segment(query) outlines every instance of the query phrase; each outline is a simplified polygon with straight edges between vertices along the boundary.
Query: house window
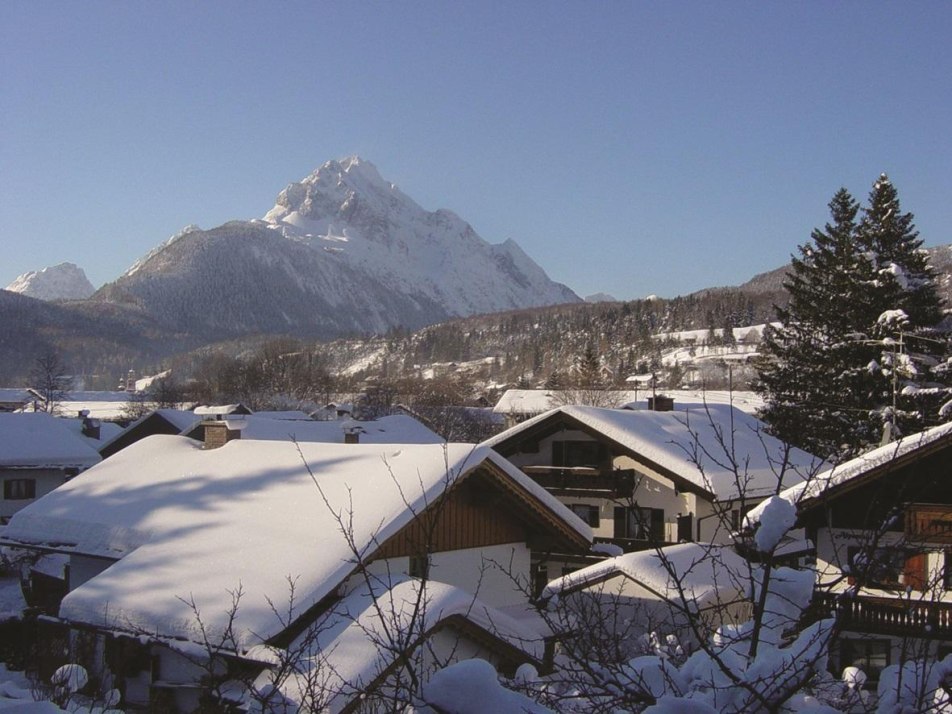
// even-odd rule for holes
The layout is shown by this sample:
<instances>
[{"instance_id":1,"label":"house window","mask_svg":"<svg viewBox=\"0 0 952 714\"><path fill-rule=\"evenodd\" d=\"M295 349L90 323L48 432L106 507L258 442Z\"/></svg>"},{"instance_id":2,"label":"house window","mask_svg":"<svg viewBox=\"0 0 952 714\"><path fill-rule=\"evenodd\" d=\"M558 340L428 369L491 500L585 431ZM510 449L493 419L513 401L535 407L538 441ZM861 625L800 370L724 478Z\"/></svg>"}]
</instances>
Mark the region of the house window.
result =
<instances>
[{"instance_id":1,"label":"house window","mask_svg":"<svg viewBox=\"0 0 952 714\"><path fill-rule=\"evenodd\" d=\"M614 530L614 537L641 540L651 540L659 543L664 541L664 509L633 507L620 507L615 507Z\"/></svg>"},{"instance_id":2,"label":"house window","mask_svg":"<svg viewBox=\"0 0 952 714\"><path fill-rule=\"evenodd\" d=\"M586 504L572 504L568 507L584 522L591 527L598 527L600 523L600 517L598 505Z\"/></svg>"},{"instance_id":3,"label":"house window","mask_svg":"<svg viewBox=\"0 0 952 714\"><path fill-rule=\"evenodd\" d=\"M553 445L553 466L570 467L584 467L599 468L603 461L607 460L607 450L605 446L595 441L555 441Z\"/></svg>"},{"instance_id":4,"label":"house window","mask_svg":"<svg viewBox=\"0 0 952 714\"><path fill-rule=\"evenodd\" d=\"M943 577L943 585L946 590L952 590L952 550L947 550L944 554Z\"/></svg>"},{"instance_id":5,"label":"house window","mask_svg":"<svg viewBox=\"0 0 952 714\"><path fill-rule=\"evenodd\" d=\"M31 499L35 498L36 486L35 479L6 479L4 482L4 499L9 500L18 500Z\"/></svg>"},{"instance_id":6,"label":"house window","mask_svg":"<svg viewBox=\"0 0 952 714\"><path fill-rule=\"evenodd\" d=\"M849 574L852 579L867 586L885 589L898 589L908 587L918 590L924 589L928 580L926 554L906 548L894 547L868 548L853 546L848 549Z\"/></svg>"},{"instance_id":7,"label":"house window","mask_svg":"<svg viewBox=\"0 0 952 714\"><path fill-rule=\"evenodd\" d=\"M854 666L860 668L867 676L869 682L877 682L883 669L889 665L890 644L889 640L841 638L839 643L840 661L840 671L847 666Z\"/></svg>"},{"instance_id":8,"label":"house window","mask_svg":"<svg viewBox=\"0 0 952 714\"><path fill-rule=\"evenodd\" d=\"M431 564L429 555L422 555L418 556L410 556L409 563L408 573L410 577L422 578L424 579L428 578Z\"/></svg>"}]
</instances>

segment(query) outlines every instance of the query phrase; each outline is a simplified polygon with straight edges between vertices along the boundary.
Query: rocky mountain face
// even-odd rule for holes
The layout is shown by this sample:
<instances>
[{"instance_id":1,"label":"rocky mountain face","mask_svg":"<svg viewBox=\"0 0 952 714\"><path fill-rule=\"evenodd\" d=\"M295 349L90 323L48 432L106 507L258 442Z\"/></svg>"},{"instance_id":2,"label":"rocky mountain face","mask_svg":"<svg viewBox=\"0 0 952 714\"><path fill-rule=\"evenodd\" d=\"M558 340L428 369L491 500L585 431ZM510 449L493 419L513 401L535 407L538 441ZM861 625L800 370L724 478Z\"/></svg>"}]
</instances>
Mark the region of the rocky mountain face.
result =
<instances>
[{"instance_id":1,"label":"rocky mountain face","mask_svg":"<svg viewBox=\"0 0 952 714\"><path fill-rule=\"evenodd\" d=\"M48 267L38 271L30 271L19 276L11 284L7 286L6 290L45 301L70 300L79 300L88 298L95 292L95 288L89 281L81 268L72 263L65 262L55 266Z\"/></svg>"},{"instance_id":2,"label":"rocky mountain face","mask_svg":"<svg viewBox=\"0 0 952 714\"><path fill-rule=\"evenodd\" d=\"M426 211L381 176L370 162L355 157L327 163L299 183L292 183L278 195L275 207L262 219L230 222L206 232L191 226L150 253L116 281L102 288L93 301L136 306L170 328L221 339L246 334L289 334L323 338L358 333L378 333L399 326L413 329L455 317L580 300L569 288L554 282L511 240L493 246L477 235L470 225L448 210Z\"/></svg>"}]
</instances>

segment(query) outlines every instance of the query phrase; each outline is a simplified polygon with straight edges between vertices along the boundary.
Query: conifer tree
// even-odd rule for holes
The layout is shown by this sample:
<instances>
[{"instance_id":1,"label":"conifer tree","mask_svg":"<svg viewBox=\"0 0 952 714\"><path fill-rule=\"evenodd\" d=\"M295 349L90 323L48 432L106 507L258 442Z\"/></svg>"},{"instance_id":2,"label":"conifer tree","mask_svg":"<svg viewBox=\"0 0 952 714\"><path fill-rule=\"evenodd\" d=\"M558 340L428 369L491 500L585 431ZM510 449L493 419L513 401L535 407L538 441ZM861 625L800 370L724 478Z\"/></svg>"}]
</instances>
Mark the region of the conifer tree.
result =
<instances>
[{"instance_id":1,"label":"conifer tree","mask_svg":"<svg viewBox=\"0 0 952 714\"><path fill-rule=\"evenodd\" d=\"M885 438L914 431L952 417L952 405L942 409L950 394L944 383L948 378L948 342L936 326L942 316L942 305L936 289L935 278L912 223L912 214L902 214L895 189L884 174L875 184L861 220L857 222L859 206L845 188L838 191L829 205L833 221L812 233L812 243L801 246L784 285L790 296L788 307L776 309L780 326L766 330L758 386L767 403L762 415L775 435L821 456L834 459L850 457Z\"/></svg>"},{"instance_id":2,"label":"conifer tree","mask_svg":"<svg viewBox=\"0 0 952 714\"><path fill-rule=\"evenodd\" d=\"M858 204L845 188L840 189L829 204L832 221L812 232L812 243L800 246L784 286L790 297L787 308L776 308L780 325L765 330L758 386L767 403L762 415L776 436L825 458L851 453L860 445L874 439L875 423L869 418L870 402L875 393L876 381L865 368L875 353L861 330L875 322L875 308L869 305L865 293L874 278L873 267L856 242Z\"/></svg>"},{"instance_id":3,"label":"conifer tree","mask_svg":"<svg viewBox=\"0 0 952 714\"><path fill-rule=\"evenodd\" d=\"M937 289L936 274L931 268L913 223L913 214L902 212L897 191L886 175L882 174L874 184L856 235L861 248L871 257L876 274L871 291L871 301L879 311L873 331L873 336L880 341L878 366L880 399L886 406L883 413L897 434L911 433L948 419L939 413L949 398L952 373L948 368L949 346L947 332L935 329L943 316L943 305Z\"/></svg>"}]
</instances>

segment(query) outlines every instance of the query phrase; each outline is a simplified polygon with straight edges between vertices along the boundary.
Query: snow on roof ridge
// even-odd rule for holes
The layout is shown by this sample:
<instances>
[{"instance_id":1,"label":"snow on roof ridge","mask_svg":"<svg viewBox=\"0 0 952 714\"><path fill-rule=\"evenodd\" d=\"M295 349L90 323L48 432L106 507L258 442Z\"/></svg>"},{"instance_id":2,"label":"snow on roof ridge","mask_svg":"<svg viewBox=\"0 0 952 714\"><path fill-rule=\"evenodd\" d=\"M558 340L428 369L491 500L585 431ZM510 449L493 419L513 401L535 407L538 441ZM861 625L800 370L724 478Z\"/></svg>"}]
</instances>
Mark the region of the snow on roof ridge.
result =
<instances>
[{"instance_id":1,"label":"snow on roof ridge","mask_svg":"<svg viewBox=\"0 0 952 714\"><path fill-rule=\"evenodd\" d=\"M717 589L717 565L724 570L724 575L736 582L744 577L746 562L730 545L692 542L624 554L601 561L551 581L543 590L542 597L547 598L584 587L618 575L624 576L642 585L662 597L670 596L673 590L677 590L676 582L683 590L686 600L701 600L709 591ZM675 594L680 600L680 591Z\"/></svg>"},{"instance_id":2,"label":"snow on roof ridge","mask_svg":"<svg viewBox=\"0 0 952 714\"><path fill-rule=\"evenodd\" d=\"M730 404L689 404L673 411L627 410L575 405L560 406L524 421L483 442L492 448L515 435L560 413L577 420L634 453L721 499L736 497L738 491L737 476L723 462L728 461L718 434L730 423L733 427L732 440L742 477L747 477L744 487L746 496L758 496L776 489L777 469L781 468L785 482L804 479L803 473L814 473L823 461L797 448L786 454L780 441L766 433L761 421ZM691 460L695 452L705 468L701 469Z\"/></svg>"},{"instance_id":3,"label":"snow on roof ridge","mask_svg":"<svg viewBox=\"0 0 952 714\"><path fill-rule=\"evenodd\" d=\"M90 467L102 460L98 452L86 439L75 433L60 419L44 412L0 413L0 465L7 466L37 468Z\"/></svg>"},{"instance_id":4,"label":"snow on roof ridge","mask_svg":"<svg viewBox=\"0 0 952 714\"><path fill-rule=\"evenodd\" d=\"M322 623L312 645L313 655L303 661L297 677L290 677L282 688L285 695L300 704L313 668L329 674L324 688L332 693L325 705L328 712L339 712L363 690L371 686L395 659L395 651L379 645L383 629L402 631L406 629L403 619L420 618L413 626L421 632L427 632L452 617L462 617L539 661L544 657L544 635L533 628L479 599L478 594L470 593L459 587L436 581L424 581L414 578L401 578L377 588L365 583L344 598ZM270 676L266 671L259 679L260 685L270 683ZM300 647L309 634L305 633L290 648ZM420 586L425 606L418 609L414 606L421 596ZM381 621L381 612L386 615L385 621Z\"/></svg>"},{"instance_id":5,"label":"snow on roof ridge","mask_svg":"<svg viewBox=\"0 0 952 714\"><path fill-rule=\"evenodd\" d=\"M856 457L817 474L815 478L793 486L781 492L778 496L798 507L804 501L821 496L827 491L862 475L868 471L930 444L952 434L952 421L877 447ZM753 509L747 514L745 521L751 527L759 521L765 507L766 501Z\"/></svg>"}]
</instances>

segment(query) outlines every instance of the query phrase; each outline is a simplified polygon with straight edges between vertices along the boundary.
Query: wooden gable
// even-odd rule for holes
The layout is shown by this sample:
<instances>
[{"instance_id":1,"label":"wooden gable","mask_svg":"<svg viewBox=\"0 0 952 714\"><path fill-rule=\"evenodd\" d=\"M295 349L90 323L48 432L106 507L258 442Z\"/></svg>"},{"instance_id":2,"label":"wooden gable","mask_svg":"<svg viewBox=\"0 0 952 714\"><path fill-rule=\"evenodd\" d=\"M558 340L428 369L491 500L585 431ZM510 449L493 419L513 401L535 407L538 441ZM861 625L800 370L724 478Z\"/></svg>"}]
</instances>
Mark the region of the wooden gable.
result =
<instances>
[{"instance_id":1,"label":"wooden gable","mask_svg":"<svg viewBox=\"0 0 952 714\"><path fill-rule=\"evenodd\" d=\"M104 459L133 444L140 440L153 435L178 435L181 430L157 412L153 412L139 423L129 427L100 449L100 456Z\"/></svg>"},{"instance_id":2,"label":"wooden gable","mask_svg":"<svg viewBox=\"0 0 952 714\"><path fill-rule=\"evenodd\" d=\"M486 460L414 518L409 524L385 542L374 554L374 558L387 558L522 542L539 551L587 552L591 544L567 524L562 518L490 461Z\"/></svg>"},{"instance_id":3,"label":"wooden gable","mask_svg":"<svg viewBox=\"0 0 952 714\"><path fill-rule=\"evenodd\" d=\"M804 525L816 527L855 528L860 529L881 528L885 522L890 521L889 530L903 531L906 527L906 511L912 508L929 515L929 524L936 520L945 521L945 516L936 516L937 512L947 512L952 505L952 438L940 440L891 460L881 462L845 482L829 488L819 495L799 503L799 509Z\"/></svg>"}]
</instances>

